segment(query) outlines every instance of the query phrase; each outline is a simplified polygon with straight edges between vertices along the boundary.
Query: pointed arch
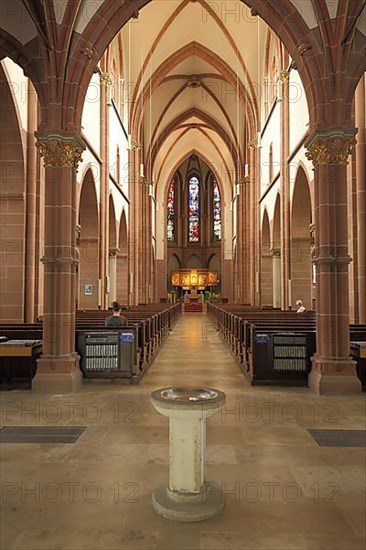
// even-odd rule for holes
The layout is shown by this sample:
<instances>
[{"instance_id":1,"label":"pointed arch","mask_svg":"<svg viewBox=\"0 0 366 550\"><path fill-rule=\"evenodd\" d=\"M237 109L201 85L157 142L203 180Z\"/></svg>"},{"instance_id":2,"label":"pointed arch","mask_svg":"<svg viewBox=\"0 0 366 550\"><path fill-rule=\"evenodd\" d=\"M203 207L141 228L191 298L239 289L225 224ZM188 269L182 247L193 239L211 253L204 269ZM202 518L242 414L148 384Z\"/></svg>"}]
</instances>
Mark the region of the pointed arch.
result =
<instances>
[{"instance_id":1,"label":"pointed arch","mask_svg":"<svg viewBox=\"0 0 366 550\"><path fill-rule=\"evenodd\" d=\"M1 149L0 162L1 186L0 190L2 211L1 218L0 246L5 255L2 261L2 270L0 290L0 318L5 322L24 322L25 299L25 286L26 248L24 240L26 233L26 196L25 159L22 138L23 129L17 108L16 102L10 88L8 78L1 63L0 65L0 120L0 145ZM32 243L33 248L36 243Z\"/></svg>"},{"instance_id":2,"label":"pointed arch","mask_svg":"<svg viewBox=\"0 0 366 550\"><path fill-rule=\"evenodd\" d=\"M311 307L311 287L312 283L311 250L311 239L310 228L312 220L311 198L309 184L305 171L302 166L299 166L296 176L291 205L291 275L293 303L298 299L302 300L307 309Z\"/></svg>"},{"instance_id":3,"label":"pointed arch","mask_svg":"<svg viewBox=\"0 0 366 550\"><path fill-rule=\"evenodd\" d=\"M262 218L261 237L261 306L269 306L273 304L273 275L272 262L271 239L269 217L266 207Z\"/></svg>"},{"instance_id":4,"label":"pointed arch","mask_svg":"<svg viewBox=\"0 0 366 550\"><path fill-rule=\"evenodd\" d=\"M279 308L281 305L281 279L282 275L281 270L281 204L280 195L278 192L276 199L272 228L272 246L271 250L273 277L273 307Z\"/></svg>"},{"instance_id":5,"label":"pointed arch","mask_svg":"<svg viewBox=\"0 0 366 550\"><path fill-rule=\"evenodd\" d=\"M118 302L124 305L129 305L128 282L129 265L128 242L128 230L125 211L123 208L119 222L118 239L117 268L116 298Z\"/></svg>"},{"instance_id":6,"label":"pointed arch","mask_svg":"<svg viewBox=\"0 0 366 550\"><path fill-rule=\"evenodd\" d=\"M111 192L109 195L109 248L112 249L116 249L117 247L118 240L117 235L117 223L115 209L113 194Z\"/></svg>"},{"instance_id":7,"label":"pointed arch","mask_svg":"<svg viewBox=\"0 0 366 550\"><path fill-rule=\"evenodd\" d=\"M88 169L83 179L81 188L79 204L79 214L78 216L80 228L80 260L78 276L79 276L79 298L78 302L81 309L96 309L98 305L99 258L99 212L94 177L91 169Z\"/></svg>"},{"instance_id":8,"label":"pointed arch","mask_svg":"<svg viewBox=\"0 0 366 550\"><path fill-rule=\"evenodd\" d=\"M198 255L196 254L191 254L187 259L185 267L193 269L200 269L204 266L202 266L202 262Z\"/></svg>"},{"instance_id":9,"label":"pointed arch","mask_svg":"<svg viewBox=\"0 0 366 550\"><path fill-rule=\"evenodd\" d=\"M147 154L147 158L156 159L157 154L173 131L177 131L184 128L182 124L192 118L196 118L202 122L202 127L206 126L213 131L215 131L225 144L231 157L233 163L234 165L236 160L235 143L216 120L208 114L196 108L192 108L177 116L174 120L172 120L169 124L157 137L156 140L149 149ZM200 126L195 123L195 127ZM182 138L180 135L178 139ZM219 149L218 152L220 154Z\"/></svg>"}]
</instances>

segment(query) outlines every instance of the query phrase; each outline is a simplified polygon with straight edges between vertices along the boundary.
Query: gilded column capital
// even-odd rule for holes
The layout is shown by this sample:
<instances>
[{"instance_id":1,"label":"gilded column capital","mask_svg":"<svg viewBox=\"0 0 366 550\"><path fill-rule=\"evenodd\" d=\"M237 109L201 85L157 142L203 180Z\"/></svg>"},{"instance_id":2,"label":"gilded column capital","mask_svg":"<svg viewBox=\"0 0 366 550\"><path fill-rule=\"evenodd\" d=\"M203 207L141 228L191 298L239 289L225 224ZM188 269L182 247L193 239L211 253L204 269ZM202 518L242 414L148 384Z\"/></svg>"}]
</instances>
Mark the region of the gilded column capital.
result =
<instances>
[{"instance_id":1,"label":"gilded column capital","mask_svg":"<svg viewBox=\"0 0 366 550\"><path fill-rule=\"evenodd\" d=\"M257 138L248 143L248 147L252 149L260 148L261 146L260 140Z\"/></svg>"},{"instance_id":2,"label":"gilded column capital","mask_svg":"<svg viewBox=\"0 0 366 550\"><path fill-rule=\"evenodd\" d=\"M287 82L289 79L290 72L287 70L281 70L278 78L281 83Z\"/></svg>"},{"instance_id":3,"label":"gilded column capital","mask_svg":"<svg viewBox=\"0 0 366 550\"><path fill-rule=\"evenodd\" d=\"M42 135L38 134L36 145L41 155L44 159L44 163L45 167L72 167L77 169L79 163L82 159L82 155L84 147L74 136L67 136L56 134L52 134Z\"/></svg>"},{"instance_id":4,"label":"gilded column capital","mask_svg":"<svg viewBox=\"0 0 366 550\"><path fill-rule=\"evenodd\" d=\"M99 74L100 82L102 84L107 86L111 86L113 83L112 79L109 73L107 72L103 72Z\"/></svg>"},{"instance_id":5,"label":"gilded column capital","mask_svg":"<svg viewBox=\"0 0 366 550\"><path fill-rule=\"evenodd\" d=\"M316 167L320 165L344 165L348 164L348 158L351 153L353 148L356 143L355 134L346 132L342 130L332 130L332 131L321 133L316 133L311 136L305 145L307 149L306 157L313 162L313 166Z\"/></svg>"}]
</instances>

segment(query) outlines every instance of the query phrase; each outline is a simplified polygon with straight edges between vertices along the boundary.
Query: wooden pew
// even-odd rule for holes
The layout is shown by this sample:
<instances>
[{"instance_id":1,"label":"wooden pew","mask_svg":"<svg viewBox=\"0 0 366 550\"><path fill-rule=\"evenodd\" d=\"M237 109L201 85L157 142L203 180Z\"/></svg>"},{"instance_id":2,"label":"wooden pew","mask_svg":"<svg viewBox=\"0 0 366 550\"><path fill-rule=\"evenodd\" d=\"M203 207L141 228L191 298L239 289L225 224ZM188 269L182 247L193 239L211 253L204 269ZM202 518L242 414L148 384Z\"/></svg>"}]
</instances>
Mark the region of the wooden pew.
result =
<instances>
[{"instance_id":1,"label":"wooden pew","mask_svg":"<svg viewBox=\"0 0 366 550\"><path fill-rule=\"evenodd\" d=\"M252 384L306 385L308 374L311 368L311 358L316 350L316 321L314 312L307 312L300 315L293 311L260 310L246 306L235 308L235 304L226 304L222 307L215 304L209 304L208 312L221 336L228 346ZM350 325L350 340L366 341L366 325Z\"/></svg>"},{"instance_id":2,"label":"wooden pew","mask_svg":"<svg viewBox=\"0 0 366 550\"><path fill-rule=\"evenodd\" d=\"M150 304L146 306L138 306L122 312L128 319L127 329L135 331L136 350L135 369L140 375L144 373L156 355L161 345L166 338L181 313L181 303L175 304ZM81 342L80 338L88 332L107 332L112 330L121 331L120 328L105 327L104 322L110 311L104 310L90 310L86 311L77 311L76 316L76 327L75 342L76 350L80 350ZM0 326L0 334L13 339L42 339L42 322L31 324L4 324Z\"/></svg>"}]
</instances>

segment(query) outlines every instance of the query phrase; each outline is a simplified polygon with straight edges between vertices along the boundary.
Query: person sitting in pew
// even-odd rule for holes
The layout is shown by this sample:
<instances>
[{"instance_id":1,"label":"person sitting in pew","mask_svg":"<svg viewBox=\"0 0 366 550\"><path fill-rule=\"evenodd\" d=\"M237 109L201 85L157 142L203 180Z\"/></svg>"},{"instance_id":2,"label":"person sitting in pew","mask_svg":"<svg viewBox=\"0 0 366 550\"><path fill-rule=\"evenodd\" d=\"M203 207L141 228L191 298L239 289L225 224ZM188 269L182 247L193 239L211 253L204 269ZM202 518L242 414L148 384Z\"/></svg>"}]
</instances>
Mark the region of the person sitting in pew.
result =
<instances>
[{"instance_id":1,"label":"person sitting in pew","mask_svg":"<svg viewBox=\"0 0 366 550\"><path fill-rule=\"evenodd\" d=\"M306 312L306 309L301 300L297 300L296 303L297 308L298 306L297 313L302 313Z\"/></svg>"},{"instance_id":2,"label":"person sitting in pew","mask_svg":"<svg viewBox=\"0 0 366 550\"><path fill-rule=\"evenodd\" d=\"M112 303L113 314L105 319L105 326L108 327L121 327L125 326L129 323L128 322L127 318L122 315L121 314L121 305L117 302L116 301Z\"/></svg>"}]
</instances>

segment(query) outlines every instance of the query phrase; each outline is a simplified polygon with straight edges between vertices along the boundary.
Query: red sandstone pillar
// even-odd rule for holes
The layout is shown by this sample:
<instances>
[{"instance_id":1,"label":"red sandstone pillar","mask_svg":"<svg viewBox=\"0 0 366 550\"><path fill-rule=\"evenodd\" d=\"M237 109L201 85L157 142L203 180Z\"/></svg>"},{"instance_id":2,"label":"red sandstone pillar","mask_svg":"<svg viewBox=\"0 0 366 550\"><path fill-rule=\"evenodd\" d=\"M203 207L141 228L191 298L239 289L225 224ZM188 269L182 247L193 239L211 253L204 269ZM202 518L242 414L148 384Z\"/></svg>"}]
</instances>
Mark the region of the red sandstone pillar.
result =
<instances>
[{"instance_id":1,"label":"red sandstone pillar","mask_svg":"<svg viewBox=\"0 0 366 550\"><path fill-rule=\"evenodd\" d=\"M357 252L358 262L357 266L358 274L358 294L359 314L358 318L360 323L366 323L366 231L366 128L365 130L366 122L365 106L366 102L365 91L365 76L363 76L356 90L355 101L355 123L358 128L356 150L356 178L357 200Z\"/></svg>"},{"instance_id":2,"label":"red sandstone pillar","mask_svg":"<svg viewBox=\"0 0 366 550\"><path fill-rule=\"evenodd\" d=\"M339 393L355 393L361 391L361 383L356 374L355 362L350 359L349 316L349 292L348 265L351 260L348 254L347 207L347 191L346 170L347 160L354 142L354 132L343 129L334 129L324 133L316 133L310 137L306 145L308 158L313 161L315 173L315 204L316 248L315 261L317 269L317 301L316 323L317 327L317 348L308 382L310 388L320 394Z\"/></svg>"},{"instance_id":3,"label":"red sandstone pillar","mask_svg":"<svg viewBox=\"0 0 366 550\"><path fill-rule=\"evenodd\" d=\"M33 323L35 320L35 296L36 274L36 241L37 195L37 151L34 134L37 128L37 96L33 85L30 79L28 79L28 118L27 151L27 177L26 181L27 185L26 201L26 228L25 273L25 323Z\"/></svg>"},{"instance_id":4,"label":"red sandstone pillar","mask_svg":"<svg viewBox=\"0 0 366 550\"><path fill-rule=\"evenodd\" d=\"M271 249L272 261L273 290L273 307L277 308L281 307L281 256L281 250L277 248Z\"/></svg>"},{"instance_id":5,"label":"red sandstone pillar","mask_svg":"<svg viewBox=\"0 0 366 550\"><path fill-rule=\"evenodd\" d=\"M66 392L77 390L82 383L82 374L79 368L79 357L75 351L75 293L77 257L76 244L76 224L75 207L76 169L81 157L83 146L74 136L48 135L37 135L38 140L37 144L44 159L45 169L45 237L43 262L44 266L44 304L43 327L43 354L38 361L37 373L32 382L32 388L37 391Z\"/></svg>"},{"instance_id":6,"label":"red sandstone pillar","mask_svg":"<svg viewBox=\"0 0 366 550\"><path fill-rule=\"evenodd\" d=\"M140 234L139 235L140 226L140 201L138 185L139 171L139 156L138 151L140 147L133 139L131 147L129 151L129 197L131 206L129 210L129 229L128 233L129 241L129 278L128 276L129 286L128 290L129 296L129 305L137 305L139 300L139 274L138 265Z\"/></svg>"},{"instance_id":7,"label":"red sandstone pillar","mask_svg":"<svg viewBox=\"0 0 366 550\"><path fill-rule=\"evenodd\" d=\"M101 309L105 309L108 305L108 296L106 292L106 277L108 273L108 255L109 245L108 241L109 235L109 116L107 103L109 98L111 79L108 73L102 73L100 76L100 152L101 156L100 183L100 208L99 231L99 277L101 282L100 289L99 303Z\"/></svg>"},{"instance_id":8,"label":"red sandstone pillar","mask_svg":"<svg viewBox=\"0 0 366 550\"><path fill-rule=\"evenodd\" d=\"M291 297L289 291L289 281L291 277L290 237L290 169L288 159L290 151L289 136L290 131L289 124L289 75L288 71L281 71L280 82L282 89L281 116L280 114L281 126L281 164L280 168L281 172L281 304L281 309L287 310L291 304Z\"/></svg>"},{"instance_id":9,"label":"red sandstone pillar","mask_svg":"<svg viewBox=\"0 0 366 550\"><path fill-rule=\"evenodd\" d=\"M109 272L110 282L109 305L111 305L113 301L117 300L117 258L119 249L109 249ZM118 298L120 300L122 298Z\"/></svg>"},{"instance_id":10,"label":"red sandstone pillar","mask_svg":"<svg viewBox=\"0 0 366 550\"><path fill-rule=\"evenodd\" d=\"M247 304L251 303L251 262L250 258L251 250L250 244L251 236L250 222L251 214L251 205L250 203L251 189L250 179L248 175L245 179L246 184L243 190L243 199L244 203L243 210L245 213L244 234L244 254L243 277L243 303Z\"/></svg>"},{"instance_id":11,"label":"red sandstone pillar","mask_svg":"<svg viewBox=\"0 0 366 550\"><path fill-rule=\"evenodd\" d=\"M260 175L260 148L256 139L249 144L250 162L250 235L250 303L253 305L260 305L260 287L259 283L260 275L260 260L261 262L260 245L259 216L259 197Z\"/></svg>"},{"instance_id":12,"label":"red sandstone pillar","mask_svg":"<svg viewBox=\"0 0 366 550\"><path fill-rule=\"evenodd\" d=\"M139 282L138 303L149 303L150 263L149 236L150 232L149 227L149 217L148 213L149 199L149 188L151 181L147 178L139 178L138 189L140 205L139 211L136 214L139 226L139 256L138 261L139 276L138 278Z\"/></svg>"},{"instance_id":13,"label":"red sandstone pillar","mask_svg":"<svg viewBox=\"0 0 366 550\"><path fill-rule=\"evenodd\" d=\"M237 247L237 273L238 295L238 299L239 303L245 303L245 266L247 262L247 248L245 231L246 219L245 207L246 205L245 198L247 178L241 178L240 193L238 197L238 224Z\"/></svg>"}]
</instances>

